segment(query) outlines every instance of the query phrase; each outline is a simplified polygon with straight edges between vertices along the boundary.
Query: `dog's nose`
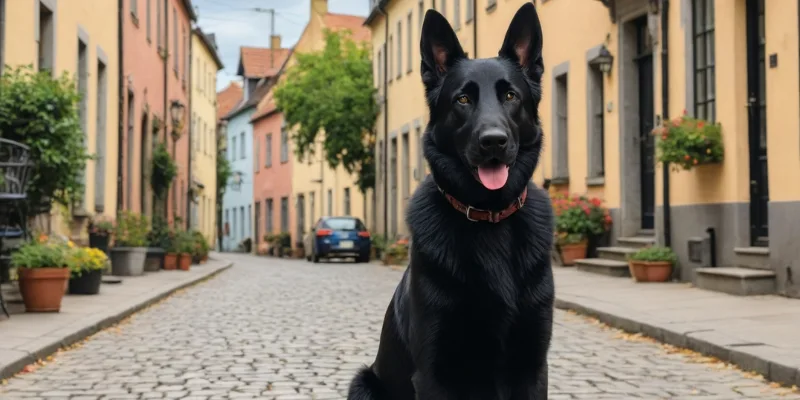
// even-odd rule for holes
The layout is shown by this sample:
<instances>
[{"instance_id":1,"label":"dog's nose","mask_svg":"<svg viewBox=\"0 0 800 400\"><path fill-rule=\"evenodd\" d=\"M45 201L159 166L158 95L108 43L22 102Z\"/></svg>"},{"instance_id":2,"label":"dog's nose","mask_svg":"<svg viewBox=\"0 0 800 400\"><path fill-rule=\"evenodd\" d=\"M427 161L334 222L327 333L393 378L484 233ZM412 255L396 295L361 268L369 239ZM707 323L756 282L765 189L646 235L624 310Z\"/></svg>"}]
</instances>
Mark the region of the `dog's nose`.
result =
<instances>
[{"instance_id":1,"label":"dog's nose","mask_svg":"<svg viewBox=\"0 0 800 400\"><path fill-rule=\"evenodd\" d=\"M506 147L508 140L508 135L501 130L497 129L491 129L481 133L479 136L479 140L481 148L488 151L493 151L502 150Z\"/></svg>"}]
</instances>

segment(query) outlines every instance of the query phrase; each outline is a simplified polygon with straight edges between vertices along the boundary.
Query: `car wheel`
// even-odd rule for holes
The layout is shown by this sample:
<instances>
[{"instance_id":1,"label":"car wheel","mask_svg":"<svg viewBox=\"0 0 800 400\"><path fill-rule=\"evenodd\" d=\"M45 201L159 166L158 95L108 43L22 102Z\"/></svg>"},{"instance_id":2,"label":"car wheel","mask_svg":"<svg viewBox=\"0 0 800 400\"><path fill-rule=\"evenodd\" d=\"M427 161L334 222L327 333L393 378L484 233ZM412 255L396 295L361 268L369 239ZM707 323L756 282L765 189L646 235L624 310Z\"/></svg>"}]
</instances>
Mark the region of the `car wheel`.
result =
<instances>
[{"instance_id":1,"label":"car wheel","mask_svg":"<svg viewBox=\"0 0 800 400\"><path fill-rule=\"evenodd\" d=\"M366 255L361 255L357 257L356 258L356 263L368 263L370 260L370 258L368 254Z\"/></svg>"},{"instance_id":2,"label":"car wheel","mask_svg":"<svg viewBox=\"0 0 800 400\"><path fill-rule=\"evenodd\" d=\"M320 258L318 254L314 253L312 256L312 262L315 263L319 263Z\"/></svg>"}]
</instances>

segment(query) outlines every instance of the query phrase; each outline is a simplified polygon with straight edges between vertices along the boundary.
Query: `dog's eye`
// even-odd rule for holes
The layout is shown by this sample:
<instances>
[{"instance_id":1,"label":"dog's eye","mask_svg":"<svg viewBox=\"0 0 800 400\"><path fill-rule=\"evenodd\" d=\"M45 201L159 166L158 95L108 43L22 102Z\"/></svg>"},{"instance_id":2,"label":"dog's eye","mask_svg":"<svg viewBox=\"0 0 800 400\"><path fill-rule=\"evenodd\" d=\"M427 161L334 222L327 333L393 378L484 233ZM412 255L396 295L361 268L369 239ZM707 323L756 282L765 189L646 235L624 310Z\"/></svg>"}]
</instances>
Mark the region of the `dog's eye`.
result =
<instances>
[{"instance_id":1,"label":"dog's eye","mask_svg":"<svg viewBox=\"0 0 800 400\"><path fill-rule=\"evenodd\" d=\"M457 97L456 101L460 104L464 105L465 104L469 104L470 102L470 101L469 97L465 95L460 95L462 96Z\"/></svg>"},{"instance_id":2,"label":"dog's eye","mask_svg":"<svg viewBox=\"0 0 800 400\"><path fill-rule=\"evenodd\" d=\"M505 94L506 101L511 101L515 99L516 99L517 96L515 92L511 91L510 91Z\"/></svg>"}]
</instances>

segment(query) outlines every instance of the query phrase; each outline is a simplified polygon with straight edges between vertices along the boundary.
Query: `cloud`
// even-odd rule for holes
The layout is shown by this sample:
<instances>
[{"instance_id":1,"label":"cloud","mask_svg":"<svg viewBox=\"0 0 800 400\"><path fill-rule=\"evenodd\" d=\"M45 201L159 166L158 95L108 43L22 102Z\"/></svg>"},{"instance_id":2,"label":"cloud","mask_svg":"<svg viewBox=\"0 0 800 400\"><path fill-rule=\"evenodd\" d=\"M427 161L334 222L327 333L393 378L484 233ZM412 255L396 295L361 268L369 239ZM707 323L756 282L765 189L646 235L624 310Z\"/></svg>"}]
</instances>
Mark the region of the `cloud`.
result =
<instances>
[{"instance_id":1,"label":"cloud","mask_svg":"<svg viewBox=\"0 0 800 400\"><path fill-rule=\"evenodd\" d=\"M205 33L215 33L220 56L225 66L224 70L219 71L217 89L223 89L232 80L239 80L236 74L239 58L239 47L244 46L270 47L270 14L253 10L257 8L265 9L271 7L275 9L275 33L281 36L282 47L292 47L297 41L310 17L310 0L192 0L198 14L198 24ZM366 16L368 12L368 0L328 0L328 12Z\"/></svg>"}]
</instances>

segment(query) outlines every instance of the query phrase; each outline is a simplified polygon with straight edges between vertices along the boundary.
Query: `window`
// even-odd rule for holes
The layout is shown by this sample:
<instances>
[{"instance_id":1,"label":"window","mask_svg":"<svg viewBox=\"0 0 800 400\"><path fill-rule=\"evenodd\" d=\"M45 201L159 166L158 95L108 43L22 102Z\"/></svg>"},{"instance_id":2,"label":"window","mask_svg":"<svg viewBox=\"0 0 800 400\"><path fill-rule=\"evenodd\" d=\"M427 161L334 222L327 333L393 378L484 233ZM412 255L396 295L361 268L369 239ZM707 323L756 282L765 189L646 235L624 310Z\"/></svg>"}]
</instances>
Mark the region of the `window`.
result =
<instances>
[{"instance_id":1,"label":"window","mask_svg":"<svg viewBox=\"0 0 800 400\"><path fill-rule=\"evenodd\" d=\"M266 135L266 142L265 149L266 147L265 162L265 167L271 167L272 163L272 134L270 133Z\"/></svg>"},{"instance_id":2,"label":"window","mask_svg":"<svg viewBox=\"0 0 800 400\"><path fill-rule=\"evenodd\" d=\"M344 205L344 215L349 215L351 214L350 201L351 201L350 196L350 188L344 188L344 201L343 199Z\"/></svg>"},{"instance_id":3,"label":"window","mask_svg":"<svg viewBox=\"0 0 800 400\"><path fill-rule=\"evenodd\" d=\"M328 202L327 203L327 212L328 216L332 216L333 214L333 194L332 189L328 189L327 194L327 198Z\"/></svg>"},{"instance_id":4,"label":"window","mask_svg":"<svg viewBox=\"0 0 800 400\"><path fill-rule=\"evenodd\" d=\"M230 232L232 232L233 236L236 236L238 220L237 215L237 209L234 207L232 211L232 223L230 228Z\"/></svg>"},{"instance_id":5,"label":"window","mask_svg":"<svg viewBox=\"0 0 800 400\"><path fill-rule=\"evenodd\" d=\"M181 29L182 37L182 41L183 49L182 47L183 61L183 70L182 68L183 73L181 76L182 87L185 89L187 85L186 80L189 75L188 70L189 72L188 50L188 44L186 28L184 25Z\"/></svg>"},{"instance_id":6,"label":"window","mask_svg":"<svg viewBox=\"0 0 800 400\"><path fill-rule=\"evenodd\" d=\"M245 226L246 224L244 206L240 206L240 225L239 230L240 228L240 234L239 238L244 240L245 236Z\"/></svg>"},{"instance_id":7,"label":"window","mask_svg":"<svg viewBox=\"0 0 800 400\"><path fill-rule=\"evenodd\" d=\"M412 32L411 25L412 27L412 15L410 11L407 16L407 31L406 36L407 34L407 73L412 73L412 52L414 47L413 43Z\"/></svg>"},{"instance_id":8,"label":"window","mask_svg":"<svg viewBox=\"0 0 800 400\"><path fill-rule=\"evenodd\" d=\"M486 8L487 12L489 12L493 10L496 6L497 4L497 0L488 0L488 4Z\"/></svg>"},{"instance_id":9,"label":"window","mask_svg":"<svg viewBox=\"0 0 800 400\"><path fill-rule=\"evenodd\" d=\"M227 209L225 210L224 223L225 225L229 225L230 223L229 214L229 210ZM223 233L224 235L224 230Z\"/></svg>"},{"instance_id":10,"label":"window","mask_svg":"<svg viewBox=\"0 0 800 400\"><path fill-rule=\"evenodd\" d=\"M453 14L453 26L456 31L460 29L461 25L460 6L460 4L461 0L452 0L454 1Z\"/></svg>"},{"instance_id":11,"label":"window","mask_svg":"<svg viewBox=\"0 0 800 400\"><path fill-rule=\"evenodd\" d=\"M315 221L315 191L314 193L313 191L309 193L309 200L310 220L311 222Z\"/></svg>"},{"instance_id":12,"label":"window","mask_svg":"<svg viewBox=\"0 0 800 400\"><path fill-rule=\"evenodd\" d=\"M153 0L146 0L146 34L148 42L151 42L151 1Z\"/></svg>"},{"instance_id":13,"label":"window","mask_svg":"<svg viewBox=\"0 0 800 400\"><path fill-rule=\"evenodd\" d=\"M418 32L422 33L421 32L425 14L425 7L424 0L420 0L418 4Z\"/></svg>"},{"instance_id":14,"label":"window","mask_svg":"<svg viewBox=\"0 0 800 400\"><path fill-rule=\"evenodd\" d=\"M173 60L174 61L173 66L174 71L177 77L179 66L178 42L177 15L177 9L173 7L173 46L172 50Z\"/></svg>"},{"instance_id":15,"label":"window","mask_svg":"<svg viewBox=\"0 0 800 400\"><path fill-rule=\"evenodd\" d=\"M714 0L694 0L693 21L694 49L694 105L696 118L707 120L712 122L716 121L715 92L715 33Z\"/></svg>"},{"instance_id":16,"label":"window","mask_svg":"<svg viewBox=\"0 0 800 400\"><path fill-rule=\"evenodd\" d=\"M43 3L39 3L39 20L38 43L38 71L53 70L53 65L55 34L54 19L53 10L48 9Z\"/></svg>"},{"instance_id":17,"label":"window","mask_svg":"<svg viewBox=\"0 0 800 400\"><path fill-rule=\"evenodd\" d=\"M255 144L253 166L255 173L256 171L257 174L260 169L260 140L257 139L259 138L254 138L257 140L254 140Z\"/></svg>"},{"instance_id":18,"label":"window","mask_svg":"<svg viewBox=\"0 0 800 400\"><path fill-rule=\"evenodd\" d=\"M392 65L391 54L394 49L393 44L393 37L390 35L389 37L388 46L386 54L386 58L385 62L387 63L388 72L387 70L388 76L388 81L391 83L393 80L393 70Z\"/></svg>"},{"instance_id":19,"label":"window","mask_svg":"<svg viewBox=\"0 0 800 400\"><path fill-rule=\"evenodd\" d=\"M320 222L320 227L335 230L356 231L365 231L367 230L363 223L357 218L352 218L337 217L333 218L329 218L325 220Z\"/></svg>"},{"instance_id":20,"label":"window","mask_svg":"<svg viewBox=\"0 0 800 400\"><path fill-rule=\"evenodd\" d=\"M247 217L246 221L247 229L246 229L248 238L251 234L251 230L250 223L252 220L252 205L248 205L247 213Z\"/></svg>"},{"instance_id":21,"label":"window","mask_svg":"<svg viewBox=\"0 0 800 400\"><path fill-rule=\"evenodd\" d=\"M288 197L282 197L281 200L280 220L280 224L281 232L289 232L289 201Z\"/></svg>"},{"instance_id":22,"label":"window","mask_svg":"<svg viewBox=\"0 0 800 400\"><path fill-rule=\"evenodd\" d=\"M231 161L235 161L236 147L236 145L237 141L235 135L233 138L232 136L232 140L230 152L230 159Z\"/></svg>"},{"instance_id":23,"label":"window","mask_svg":"<svg viewBox=\"0 0 800 400\"><path fill-rule=\"evenodd\" d=\"M134 17L134 21L138 24L138 4L137 0L130 0L131 13Z\"/></svg>"},{"instance_id":24,"label":"window","mask_svg":"<svg viewBox=\"0 0 800 400\"><path fill-rule=\"evenodd\" d=\"M288 162L289 157L288 140L288 132L286 128L285 122L284 122L281 129L280 160L281 164L282 163Z\"/></svg>"},{"instance_id":25,"label":"window","mask_svg":"<svg viewBox=\"0 0 800 400\"><path fill-rule=\"evenodd\" d=\"M403 48L402 44L403 40L402 31L402 21L398 21L397 26L397 38L398 38L396 50L396 75L398 79L402 76L402 54Z\"/></svg>"},{"instance_id":26,"label":"window","mask_svg":"<svg viewBox=\"0 0 800 400\"><path fill-rule=\"evenodd\" d=\"M163 46L162 17L162 12L163 8L162 3L165 0L157 0L157 7L156 11L157 17L157 45L160 50Z\"/></svg>"},{"instance_id":27,"label":"window","mask_svg":"<svg viewBox=\"0 0 800 400\"><path fill-rule=\"evenodd\" d=\"M95 212L104 212L105 188L106 140L107 130L107 73L106 64L98 60L97 67L97 91L96 118L97 122L96 129L96 159L95 163L96 167L95 174ZM132 180L131 176L128 180Z\"/></svg>"},{"instance_id":28,"label":"window","mask_svg":"<svg viewBox=\"0 0 800 400\"><path fill-rule=\"evenodd\" d=\"M410 187L411 181L410 170L411 172L410 163L410 151L409 132L402 133L402 156L401 163L403 174L403 178L401 190L402 196L401 201L405 204L410 195Z\"/></svg>"},{"instance_id":29,"label":"window","mask_svg":"<svg viewBox=\"0 0 800 400\"><path fill-rule=\"evenodd\" d=\"M568 101L567 97L568 87L567 74L563 74L555 78L555 89L554 93L555 99L554 103L555 107L555 129L556 135L553 149L555 153L553 159L553 167L554 179L567 179L569 175L568 166L568 111L567 107Z\"/></svg>"},{"instance_id":30,"label":"window","mask_svg":"<svg viewBox=\"0 0 800 400\"><path fill-rule=\"evenodd\" d=\"M273 199L266 199L266 233L272 233L274 230L274 208Z\"/></svg>"},{"instance_id":31,"label":"window","mask_svg":"<svg viewBox=\"0 0 800 400\"><path fill-rule=\"evenodd\" d=\"M384 59L382 50L378 50L377 56L377 60L378 70L376 75L378 79L376 87L380 88L383 86L384 82L383 77L384 69L383 62L384 64Z\"/></svg>"},{"instance_id":32,"label":"window","mask_svg":"<svg viewBox=\"0 0 800 400\"><path fill-rule=\"evenodd\" d=\"M383 182L383 171L382 173L384 167L383 163L384 157L384 150L383 141L379 139L378 144L378 148L376 164L376 170L377 180L376 184L379 185Z\"/></svg>"},{"instance_id":33,"label":"window","mask_svg":"<svg viewBox=\"0 0 800 400\"><path fill-rule=\"evenodd\" d=\"M474 1L476 0L466 0L466 10L465 22L468 23L472 22L474 18ZM456 0L457 2L461 0Z\"/></svg>"},{"instance_id":34,"label":"window","mask_svg":"<svg viewBox=\"0 0 800 400\"><path fill-rule=\"evenodd\" d=\"M591 182L592 178L599 178L604 176L604 112L603 73L596 67L590 67L588 72L589 86L589 98L587 103L589 120L588 135L588 147L589 151L588 158L589 165L588 178L591 179L587 183L591 184L595 183L600 185L600 181Z\"/></svg>"},{"instance_id":35,"label":"window","mask_svg":"<svg viewBox=\"0 0 800 400\"><path fill-rule=\"evenodd\" d=\"M243 132L241 133L240 134L240 159L244 159L247 157L246 156L245 133Z\"/></svg>"},{"instance_id":36,"label":"window","mask_svg":"<svg viewBox=\"0 0 800 400\"><path fill-rule=\"evenodd\" d=\"M78 41L78 56L77 77L78 91L81 95L79 103L78 112L81 130L83 131L83 138L84 146L87 146L88 130L88 100L89 96L88 89L89 71L88 48L87 44L79 38ZM85 177L86 171L84 170L80 175L81 182L86 183ZM82 199L80 205L84 205Z\"/></svg>"}]
</instances>

